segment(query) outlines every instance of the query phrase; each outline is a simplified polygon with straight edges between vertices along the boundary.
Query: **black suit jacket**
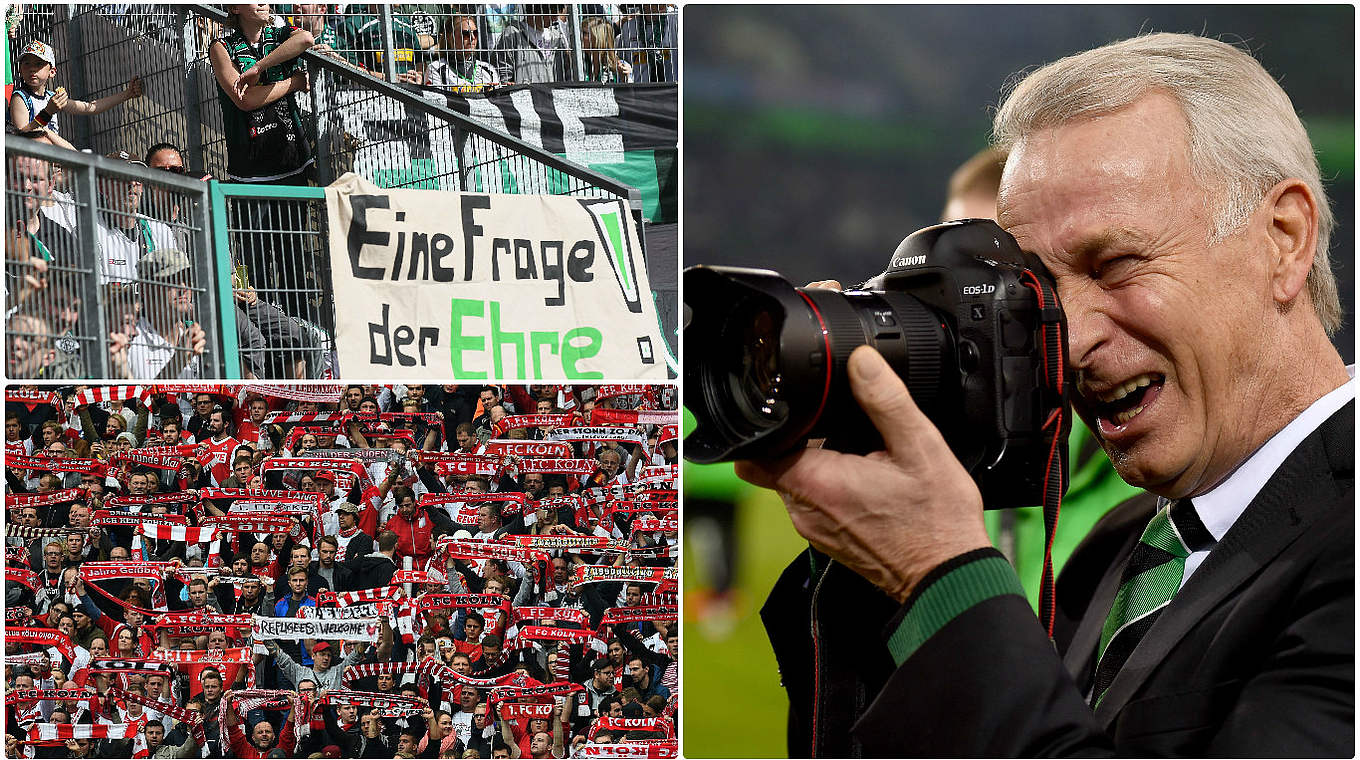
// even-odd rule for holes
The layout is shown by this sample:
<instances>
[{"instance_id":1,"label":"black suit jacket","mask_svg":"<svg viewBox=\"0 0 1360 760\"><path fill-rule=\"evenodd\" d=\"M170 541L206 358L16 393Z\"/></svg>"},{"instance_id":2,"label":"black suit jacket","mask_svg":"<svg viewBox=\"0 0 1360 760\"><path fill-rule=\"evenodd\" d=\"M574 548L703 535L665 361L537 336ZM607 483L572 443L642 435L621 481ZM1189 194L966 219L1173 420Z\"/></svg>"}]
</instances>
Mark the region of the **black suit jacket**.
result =
<instances>
[{"instance_id":1,"label":"black suit jacket","mask_svg":"<svg viewBox=\"0 0 1360 760\"><path fill-rule=\"evenodd\" d=\"M864 630L894 631L905 609L884 614L883 594L837 564L808 578L806 557L785 572L763 612L790 696L790 750L793 755L842 756L1029 756L1078 754L1155 755L1350 756L1354 754L1354 403L1337 412L1295 449L1172 601L1127 661L1094 713L1083 700L1100 631L1129 553L1152 513L1154 500L1143 495L1120 506L1102 520L1069 560L1058 583L1057 652L1024 597L995 596L950 619L899 666L882 666L887 648L864 647ZM818 646L808 639L809 622L821 627Z\"/></svg>"},{"instance_id":2,"label":"black suit jacket","mask_svg":"<svg viewBox=\"0 0 1360 760\"><path fill-rule=\"evenodd\" d=\"M1151 514L1147 501L1122 506L1098 525L1063 572L1065 576L1103 566L1098 585L1063 597L1064 613L1078 620L1063 660L1053 650L1025 600L1017 596L994 597L955 617L899 667L853 729L868 754L977 755L1012 756L1112 752L1119 755L1348 756L1354 755L1354 403L1337 412L1292 452L1139 643L1093 713L1083 702L1096 644L1128 555ZM1116 542L1120 548L1111 558L1107 548Z\"/></svg>"}]
</instances>

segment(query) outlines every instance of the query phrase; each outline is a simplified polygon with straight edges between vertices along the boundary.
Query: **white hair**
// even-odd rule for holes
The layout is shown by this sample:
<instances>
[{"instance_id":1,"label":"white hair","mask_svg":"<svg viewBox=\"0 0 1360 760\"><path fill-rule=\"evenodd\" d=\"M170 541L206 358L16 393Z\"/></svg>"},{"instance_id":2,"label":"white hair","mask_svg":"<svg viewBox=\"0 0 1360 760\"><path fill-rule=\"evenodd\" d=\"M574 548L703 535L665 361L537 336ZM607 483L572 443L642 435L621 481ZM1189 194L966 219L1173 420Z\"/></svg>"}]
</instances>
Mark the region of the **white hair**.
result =
<instances>
[{"instance_id":1,"label":"white hair","mask_svg":"<svg viewBox=\"0 0 1360 760\"><path fill-rule=\"evenodd\" d=\"M1335 220L1322 185L1318 163L1306 131L1286 93L1251 54L1225 42L1186 34L1157 33L1134 37L1062 59L1041 67L1015 84L994 117L993 142L1007 151L1031 134L1075 120L1105 114L1128 106L1152 91L1164 93L1176 99L1189 125L1189 160L1192 171L1214 188L1214 243L1222 240L1245 223L1272 187L1288 177L1304 181L1316 200L1318 209L1317 242L1307 284L1316 314L1329 334L1339 329L1343 314L1327 251Z\"/></svg>"}]
</instances>

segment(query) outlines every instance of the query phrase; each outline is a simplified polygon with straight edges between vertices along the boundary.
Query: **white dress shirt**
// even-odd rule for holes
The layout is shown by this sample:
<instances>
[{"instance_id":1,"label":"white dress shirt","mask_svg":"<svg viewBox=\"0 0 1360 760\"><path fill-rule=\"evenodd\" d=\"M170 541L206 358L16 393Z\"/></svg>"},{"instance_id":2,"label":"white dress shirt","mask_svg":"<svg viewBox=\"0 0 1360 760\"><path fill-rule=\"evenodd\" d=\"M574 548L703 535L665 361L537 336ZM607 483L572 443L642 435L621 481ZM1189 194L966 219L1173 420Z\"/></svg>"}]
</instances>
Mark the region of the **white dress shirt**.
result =
<instances>
[{"instance_id":1,"label":"white dress shirt","mask_svg":"<svg viewBox=\"0 0 1360 760\"><path fill-rule=\"evenodd\" d=\"M1299 444L1335 413L1355 398L1355 365L1346 368L1352 379L1320 398L1265 443L1226 479L1207 493L1192 498L1195 511L1216 542L1221 540L1285 460ZM1211 552L1212 548L1191 553L1186 561L1181 587Z\"/></svg>"}]
</instances>

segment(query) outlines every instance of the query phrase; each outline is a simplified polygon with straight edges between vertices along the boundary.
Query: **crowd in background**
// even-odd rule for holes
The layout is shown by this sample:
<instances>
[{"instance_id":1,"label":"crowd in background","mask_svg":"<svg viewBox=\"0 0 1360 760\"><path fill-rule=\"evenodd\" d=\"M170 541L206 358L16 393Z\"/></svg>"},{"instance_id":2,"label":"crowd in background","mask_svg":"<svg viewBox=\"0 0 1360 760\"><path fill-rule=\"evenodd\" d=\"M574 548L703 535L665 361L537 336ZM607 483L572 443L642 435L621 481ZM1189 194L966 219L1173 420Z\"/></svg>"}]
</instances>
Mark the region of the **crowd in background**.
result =
<instances>
[{"instance_id":1,"label":"crowd in background","mask_svg":"<svg viewBox=\"0 0 1360 760\"><path fill-rule=\"evenodd\" d=\"M305 97L315 76L298 56L308 50L336 58L377 78L393 77L399 83L467 93L516 84L582 81L612 83L676 82L678 70L678 8L665 4L610 5L426 4L392 6L390 27L383 25L381 6L366 4L227 5L225 24L195 14L188 17L198 32L183 39L210 63L216 84L227 161L221 179L238 183L315 185L318 145ZM190 380L204 377L208 340L204 267L210 248L192 195L157 185L145 171L122 177L100 173L94 199L83 197L68 165L12 153L8 158L5 246L6 327L10 378L73 380L95 375L136 380ZM234 284L234 308L244 377L283 380L334 376L323 253L313 239L318 224L282 202L231 204L231 228L252 230L232 236ZM51 5L12 6L6 18L8 44L6 133L63 148L83 148L69 119L96 117L144 96L141 78L131 75L115 93L85 101L67 92L75 63L57 58L56 41L32 35L51 13ZM183 176L211 180L202 166L191 166L183 144L118 145L107 157ZM165 7L108 6L98 12L114 25L167 30L179 22ZM95 230L88 230L80 207L95 204ZM97 289L88 286L92 237ZM361 75L346 86L363 86Z\"/></svg>"},{"instance_id":2,"label":"crowd in background","mask_svg":"<svg viewBox=\"0 0 1360 760\"><path fill-rule=\"evenodd\" d=\"M194 386L12 387L6 397L6 755L40 757L458 757L673 756L678 703L676 589L676 393L668 386Z\"/></svg>"}]
</instances>

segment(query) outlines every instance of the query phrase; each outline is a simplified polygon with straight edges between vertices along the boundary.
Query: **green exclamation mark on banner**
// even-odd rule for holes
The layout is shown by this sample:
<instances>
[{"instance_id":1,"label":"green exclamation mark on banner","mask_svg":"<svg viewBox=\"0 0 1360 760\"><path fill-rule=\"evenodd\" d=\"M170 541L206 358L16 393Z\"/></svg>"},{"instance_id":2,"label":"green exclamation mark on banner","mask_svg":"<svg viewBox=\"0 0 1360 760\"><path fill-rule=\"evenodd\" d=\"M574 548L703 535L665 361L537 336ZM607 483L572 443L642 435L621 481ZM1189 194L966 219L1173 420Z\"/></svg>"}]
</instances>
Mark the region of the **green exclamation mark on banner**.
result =
<instances>
[{"instance_id":1,"label":"green exclamation mark on banner","mask_svg":"<svg viewBox=\"0 0 1360 760\"><path fill-rule=\"evenodd\" d=\"M625 263L623 242L621 236L621 231L617 212L600 214L601 220L605 226L612 246L618 269L622 278L625 297L633 288L628 273L628 269Z\"/></svg>"}]
</instances>

